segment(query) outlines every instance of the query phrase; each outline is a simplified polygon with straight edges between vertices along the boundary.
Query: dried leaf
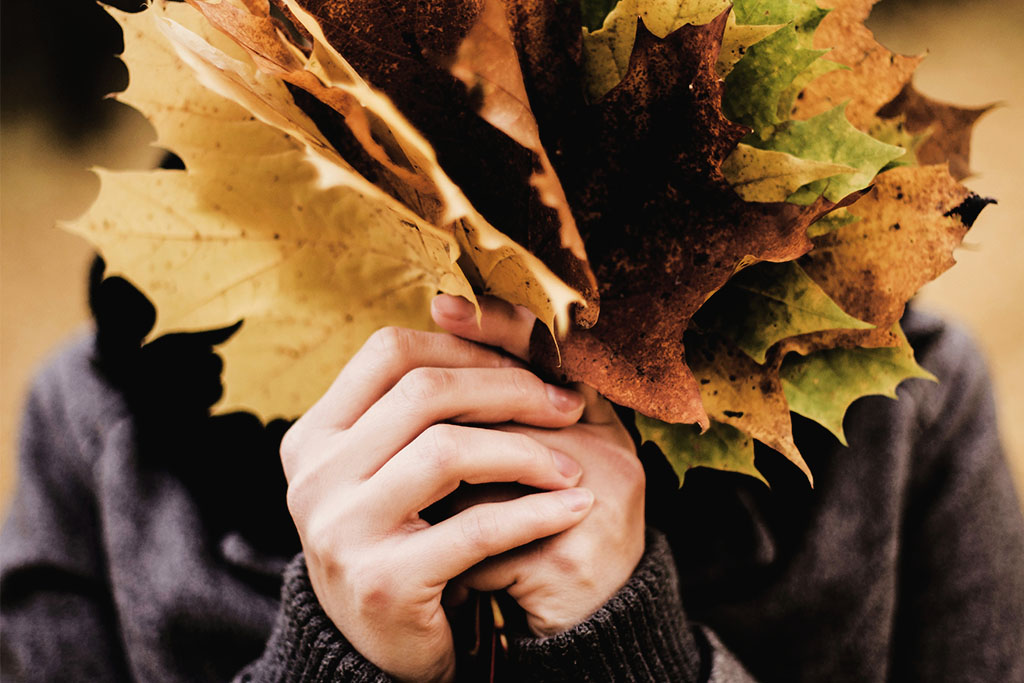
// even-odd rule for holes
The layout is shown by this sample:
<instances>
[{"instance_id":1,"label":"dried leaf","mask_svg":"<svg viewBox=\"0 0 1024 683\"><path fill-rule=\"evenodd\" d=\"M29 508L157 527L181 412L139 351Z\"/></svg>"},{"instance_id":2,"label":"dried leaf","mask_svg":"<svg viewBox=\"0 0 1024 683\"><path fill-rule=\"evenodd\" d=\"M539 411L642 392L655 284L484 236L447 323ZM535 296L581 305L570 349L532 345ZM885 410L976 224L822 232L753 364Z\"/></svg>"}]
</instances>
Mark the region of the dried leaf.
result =
<instances>
[{"instance_id":1,"label":"dried leaf","mask_svg":"<svg viewBox=\"0 0 1024 683\"><path fill-rule=\"evenodd\" d=\"M695 320L701 330L712 330L726 337L758 363L765 364L769 348L781 340L807 333L830 329L872 329L873 325L860 321L844 312L794 261L776 264L760 264L737 274L703 306Z\"/></svg>"},{"instance_id":2,"label":"dried leaf","mask_svg":"<svg viewBox=\"0 0 1024 683\"><path fill-rule=\"evenodd\" d=\"M839 174L852 173L857 169L840 164L803 159L784 152L760 149L740 143L735 150L722 164L722 172L735 191L746 202L783 202L803 185Z\"/></svg>"},{"instance_id":3,"label":"dried leaf","mask_svg":"<svg viewBox=\"0 0 1024 683\"><path fill-rule=\"evenodd\" d=\"M898 325L891 330L899 345L891 348L841 348L820 350L806 356L792 355L787 357L781 368L780 375L786 399L792 411L815 421L828 429L846 446L847 442L843 428L843 420L849 406L858 398L870 395L881 395L896 399L896 388L904 379L921 378L938 381L932 374L918 365L915 361L913 351Z\"/></svg>"},{"instance_id":4,"label":"dried leaf","mask_svg":"<svg viewBox=\"0 0 1024 683\"><path fill-rule=\"evenodd\" d=\"M695 425L667 423L636 413L636 425L643 442L651 441L659 447L677 474L681 487L688 471L696 467L706 467L749 475L763 482L768 483L754 465L754 455L753 440L742 432L726 424L713 422L703 435Z\"/></svg>"},{"instance_id":5,"label":"dried leaf","mask_svg":"<svg viewBox=\"0 0 1024 683\"><path fill-rule=\"evenodd\" d=\"M809 119L845 103L848 120L858 129L866 132L873 125L876 112L899 93L923 58L896 55L875 41L872 33L864 24L876 0L821 0L822 7L832 9L823 20L814 36L814 47L830 50L826 59L845 65L846 69L833 71L808 83L792 110L792 118Z\"/></svg>"},{"instance_id":6,"label":"dried leaf","mask_svg":"<svg viewBox=\"0 0 1024 683\"><path fill-rule=\"evenodd\" d=\"M157 6L138 16L113 12L125 28L125 60L133 70L146 69L153 79L135 79L123 98L146 113L158 128L160 142L185 158L189 171L101 173L101 194L89 212L70 227L99 246L111 271L128 277L153 298L159 314L154 336L166 331L207 329L245 318L244 326L224 347L226 392L221 408L248 408L266 417L298 414L324 392L338 368L374 329L389 322L423 328L430 327L427 303L437 289L472 297L472 291L456 263L459 251L452 235L429 224L345 166L331 165L303 141L257 119L249 111L180 75L186 68L161 35L157 24L169 16L194 29L200 38L232 48L186 5ZM268 85L267 94L285 98L288 91ZM301 126L301 112L287 110Z\"/></svg>"},{"instance_id":7,"label":"dried leaf","mask_svg":"<svg viewBox=\"0 0 1024 683\"><path fill-rule=\"evenodd\" d=\"M975 122L983 115L992 109L994 105L975 108L964 108L933 100L916 91L908 82L895 98L878 111L879 116L890 117L903 117L908 132L927 136L915 151L918 162L922 164L935 164L948 163L949 171L953 178L961 180L971 175L969 160L971 135Z\"/></svg>"},{"instance_id":8,"label":"dried leaf","mask_svg":"<svg viewBox=\"0 0 1024 683\"><path fill-rule=\"evenodd\" d=\"M374 87L383 91L436 152L439 165L480 215L481 221L461 221L465 240L493 251L496 243L522 245L528 253L538 255L558 276L571 285L575 302L584 303L576 288L588 288L588 270L576 259L568 261L563 253L558 212L546 205L530 182L537 155L477 115L477 98L448 68L465 38L476 24L483 7L483 0L464 0L455 4L435 1L413 5L397 0L338 3L325 0L282 0L301 23L335 58L346 62ZM482 264L474 249L467 249L482 274L505 270L509 266L499 254ZM531 292L520 284L512 290L486 289L490 293L506 298ZM502 163L480 164L481 158L502 159Z\"/></svg>"},{"instance_id":9,"label":"dried leaf","mask_svg":"<svg viewBox=\"0 0 1024 683\"><path fill-rule=\"evenodd\" d=\"M799 262L805 270L840 307L851 315L876 326L876 330L856 332L819 332L787 343L788 348L805 353L818 349L839 346L892 346L896 341L889 331L902 316L906 302L925 284L954 264L953 253L969 227L953 212L970 197L970 192L954 180L943 166L897 167L877 177L871 191L847 210L859 220L815 239L815 249Z\"/></svg>"},{"instance_id":10,"label":"dried leaf","mask_svg":"<svg viewBox=\"0 0 1024 683\"><path fill-rule=\"evenodd\" d=\"M562 346L561 367L553 350L536 352L556 375L589 384L615 402L668 422L707 422L698 386L686 365L682 337L692 315L738 268L762 260L790 260L810 248L805 227L832 206L825 201L806 208L783 203L745 203L738 200L719 170L722 162L732 151L744 130L726 120L720 111L721 84L714 71L725 13L708 26L685 26L661 40L640 26L629 71L621 82L576 123L584 144L574 150L579 164L562 175L570 201L575 208L601 290L602 312L598 324L589 331L574 330Z\"/></svg>"},{"instance_id":11,"label":"dried leaf","mask_svg":"<svg viewBox=\"0 0 1024 683\"><path fill-rule=\"evenodd\" d=\"M529 177L529 182L536 190L541 202L557 214L560 251L552 246L542 250L547 262L557 264L556 271L571 275L570 282L583 293L589 309L582 316L590 326L597 321L597 283L589 266L584 246L560 181L541 141L537 122L531 109L511 32L500 0L486 0L476 22L460 45L449 70L472 91L476 91L479 104L476 111L488 122L534 154L539 168Z\"/></svg>"},{"instance_id":12,"label":"dried leaf","mask_svg":"<svg viewBox=\"0 0 1024 683\"><path fill-rule=\"evenodd\" d=\"M720 337L688 334L687 341L689 364L700 385L703 403L712 420L729 425L777 450L797 466L813 482L810 470L793 441L789 406L784 396L776 367L759 365L741 350Z\"/></svg>"},{"instance_id":13,"label":"dried leaf","mask_svg":"<svg viewBox=\"0 0 1024 683\"><path fill-rule=\"evenodd\" d=\"M314 40L311 57L303 64L300 53L284 44L284 35L276 31L272 40L261 31L270 30L265 18L247 15L224 5L191 0L210 20L245 48L263 70L305 89L343 115L349 129L368 151L375 177L384 177L385 185L423 218L453 231L469 261L469 272L480 289L531 309L551 329L567 326L569 305L583 302L579 294L552 274L536 257L495 229L483 218L441 168L431 147L385 96L371 89L333 48L327 44L315 20L289 0L285 3ZM388 142L389 152L375 142L378 137ZM262 43L252 35L264 36Z\"/></svg>"}]
</instances>

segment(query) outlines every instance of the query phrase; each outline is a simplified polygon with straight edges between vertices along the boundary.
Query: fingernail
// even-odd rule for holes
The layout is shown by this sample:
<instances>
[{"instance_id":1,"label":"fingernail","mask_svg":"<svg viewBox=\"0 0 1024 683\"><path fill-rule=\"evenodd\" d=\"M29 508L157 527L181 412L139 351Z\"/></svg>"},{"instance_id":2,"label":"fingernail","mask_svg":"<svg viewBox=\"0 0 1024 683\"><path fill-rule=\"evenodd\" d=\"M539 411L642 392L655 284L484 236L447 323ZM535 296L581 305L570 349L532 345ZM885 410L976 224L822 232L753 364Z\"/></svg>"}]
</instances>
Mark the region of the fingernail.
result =
<instances>
[{"instance_id":1,"label":"fingernail","mask_svg":"<svg viewBox=\"0 0 1024 683\"><path fill-rule=\"evenodd\" d=\"M573 412L579 409L583 406L584 399L580 394L574 391L548 384L546 387L549 399L554 406L559 410L563 412Z\"/></svg>"},{"instance_id":2,"label":"fingernail","mask_svg":"<svg viewBox=\"0 0 1024 683\"><path fill-rule=\"evenodd\" d=\"M553 450L552 454L556 469L564 477L570 479L577 477L581 473L581 468L578 462L566 454Z\"/></svg>"},{"instance_id":3,"label":"fingernail","mask_svg":"<svg viewBox=\"0 0 1024 683\"><path fill-rule=\"evenodd\" d=\"M433 303L437 311L444 316L456 320L462 320L467 319L474 315L475 309L473 305L467 300L461 297L443 294L434 298Z\"/></svg>"},{"instance_id":4,"label":"fingernail","mask_svg":"<svg viewBox=\"0 0 1024 683\"><path fill-rule=\"evenodd\" d=\"M574 511L580 511L589 507L592 503L594 498L593 494L589 489L583 488L574 488L560 492L564 503L569 510Z\"/></svg>"}]
</instances>

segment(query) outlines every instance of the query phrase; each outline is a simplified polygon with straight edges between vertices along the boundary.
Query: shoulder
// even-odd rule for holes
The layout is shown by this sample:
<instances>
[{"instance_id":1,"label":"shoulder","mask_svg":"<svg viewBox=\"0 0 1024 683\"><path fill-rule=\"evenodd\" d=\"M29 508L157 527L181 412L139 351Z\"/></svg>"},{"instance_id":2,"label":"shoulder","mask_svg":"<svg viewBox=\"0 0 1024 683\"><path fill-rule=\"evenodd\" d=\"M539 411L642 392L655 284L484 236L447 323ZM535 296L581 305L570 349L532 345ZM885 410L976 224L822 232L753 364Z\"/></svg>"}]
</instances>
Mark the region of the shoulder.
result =
<instances>
[{"instance_id":1,"label":"shoulder","mask_svg":"<svg viewBox=\"0 0 1024 683\"><path fill-rule=\"evenodd\" d=\"M95 334L90 330L71 339L48 359L34 379L27 399L21 431L22 453L42 451L54 458L63 453L66 466L68 457L88 467L99 451L104 438L116 424L131 417L123 396L103 375L99 368L95 350Z\"/></svg>"},{"instance_id":2,"label":"shoulder","mask_svg":"<svg viewBox=\"0 0 1024 683\"><path fill-rule=\"evenodd\" d=\"M933 437L952 437L969 422L971 429L996 433L994 402L987 365L983 354L973 336L962 326L943 319L933 314L910 309L902 321L905 332L920 365L935 375L938 382L917 381L904 383L906 393L916 406L920 426Z\"/></svg>"}]
</instances>

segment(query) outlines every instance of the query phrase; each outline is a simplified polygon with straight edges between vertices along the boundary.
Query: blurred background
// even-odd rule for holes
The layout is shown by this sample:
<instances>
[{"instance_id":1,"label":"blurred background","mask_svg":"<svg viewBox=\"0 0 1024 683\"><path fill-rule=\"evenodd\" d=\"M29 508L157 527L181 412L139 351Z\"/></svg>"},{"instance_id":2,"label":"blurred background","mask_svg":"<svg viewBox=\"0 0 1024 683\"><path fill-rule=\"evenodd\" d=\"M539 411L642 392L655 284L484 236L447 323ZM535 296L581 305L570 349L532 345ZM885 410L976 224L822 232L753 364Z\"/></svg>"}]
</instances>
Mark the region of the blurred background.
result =
<instances>
[{"instance_id":1,"label":"blurred background","mask_svg":"<svg viewBox=\"0 0 1024 683\"><path fill-rule=\"evenodd\" d=\"M88 168L151 168L162 154L150 146L155 134L139 114L102 96L127 84L125 68L113 55L121 50L120 30L91 0L60 0L44 4L26 0L4 0L0 7L2 85L0 139L0 518L9 501L14 481L14 455L18 417L30 377L49 354L87 324L86 279L93 252L84 241L55 227L58 220L74 218L88 207L100 185ZM964 106L1003 104L980 119L973 137L972 166L976 175L965 183L978 194L998 198L1000 205L986 209L957 254L958 265L922 291L918 304L967 325L988 357L997 395L1003 438L1018 487L1024 498L1024 306L1019 299L1024 290L1024 229L1024 45L1018 36L1024 24L1024 3L993 0L881 0L868 22L882 44L901 54L929 54L915 76L916 89L931 97ZM139 3L119 0L123 9Z\"/></svg>"}]
</instances>

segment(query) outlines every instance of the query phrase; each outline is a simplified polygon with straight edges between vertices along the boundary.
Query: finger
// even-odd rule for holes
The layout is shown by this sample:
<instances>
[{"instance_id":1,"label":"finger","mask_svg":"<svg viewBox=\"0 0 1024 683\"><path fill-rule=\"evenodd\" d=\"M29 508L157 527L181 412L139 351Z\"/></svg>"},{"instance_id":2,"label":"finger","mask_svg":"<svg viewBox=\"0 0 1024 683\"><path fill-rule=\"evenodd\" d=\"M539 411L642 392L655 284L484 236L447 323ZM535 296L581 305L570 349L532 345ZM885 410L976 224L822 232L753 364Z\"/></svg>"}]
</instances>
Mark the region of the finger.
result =
<instances>
[{"instance_id":1,"label":"finger","mask_svg":"<svg viewBox=\"0 0 1024 683\"><path fill-rule=\"evenodd\" d=\"M496 369L419 367L409 372L386 394L363 414L347 433L356 452L365 454L364 467L368 476L430 426L442 422L478 423L491 424L512 421L539 427L560 428L574 424L583 412L583 398L577 392L545 383L527 370L519 368L502 368Z\"/></svg>"},{"instance_id":2,"label":"finger","mask_svg":"<svg viewBox=\"0 0 1024 683\"><path fill-rule=\"evenodd\" d=\"M495 592L507 589L522 580L523 562L520 561L522 551L528 552L535 546L528 546L494 557L490 557L475 565L459 576L455 581L461 591Z\"/></svg>"},{"instance_id":3,"label":"finger","mask_svg":"<svg viewBox=\"0 0 1024 683\"><path fill-rule=\"evenodd\" d=\"M482 315L478 323L475 309L469 301L460 297L442 294L434 298L431 308L434 321L444 329L459 337L502 349L520 359L528 359L530 339L536 318L529 310L493 297L482 297L478 299Z\"/></svg>"},{"instance_id":4,"label":"finger","mask_svg":"<svg viewBox=\"0 0 1024 683\"><path fill-rule=\"evenodd\" d=\"M574 486L582 476L582 469L577 461L565 454L548 448L527 435L440 423L429 428L382 466L366 483L372 498L374 493L401 502L385 522L390 526L416 514L456 490L462 482L477 484L496 482L515 482L540 489L561 489Z\"/></svg>"},{"instance_id":5,"label":"finger","mask_svg":"<svg viewBox=\"0 0 1024 683\"><path fill-rule=\"evenodd\" d=\"M487 558L568 529L585 518L593 504L593 493L583 487L562 490L532 494L506 502L476 505L450 518L410 536L410 551L421 560L419 566L430 568L427 580L442 585Z\"/></svg>"},{"instance_id":6,"label":"finger","mask_svg":"<svg viewBox=\"0 0 1024 683\"><path fill-rule=\"evenodd\" d=\"M413 368L425 366L444 368L468 367L499 368L517 366L518 362L491 349L447 334L426 332L386 326L374 333L346 365L324 395L304 416L303 421L314 425L347 428Z\"/></svg>"},{"instance_id":7,"label":"finger","mask_svg":"<svg viewBox=\"0 0 1024 683\"><path fill-rule=\"evenodd\" d=\"M572 387L583 396L586 404L583 415L580 420L582 423L602 425L607 424L621 424L612 404L594 389L582 383L577 383Z\"/></svg>"}]
</instances>

